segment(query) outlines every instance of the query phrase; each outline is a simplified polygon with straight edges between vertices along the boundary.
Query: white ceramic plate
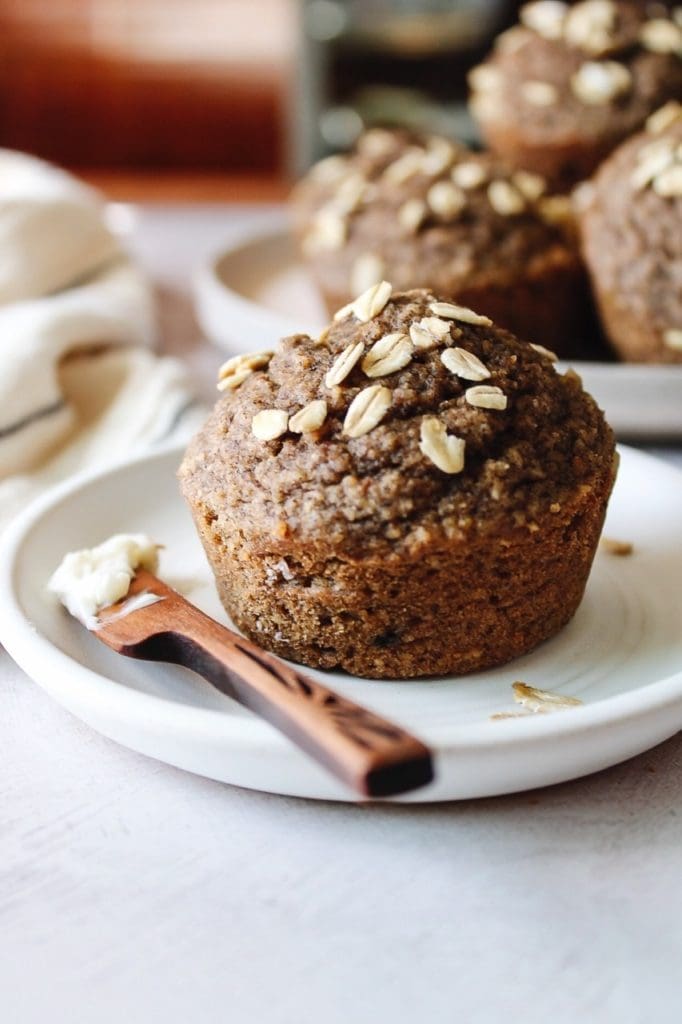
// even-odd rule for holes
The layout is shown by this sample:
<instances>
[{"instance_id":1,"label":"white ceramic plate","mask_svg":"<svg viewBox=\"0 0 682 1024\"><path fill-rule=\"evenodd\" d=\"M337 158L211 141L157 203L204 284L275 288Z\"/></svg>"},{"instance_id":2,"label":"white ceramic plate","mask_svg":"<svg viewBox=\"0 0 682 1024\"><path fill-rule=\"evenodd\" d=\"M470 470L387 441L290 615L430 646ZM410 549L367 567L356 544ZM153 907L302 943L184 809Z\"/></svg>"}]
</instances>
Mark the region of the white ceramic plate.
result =
<instances>
[{"instance_id":1,"label":"white ceramic plate","mask_svg":"<svg viewBox=\"0 0 682 1024\"><path fill-rule=\"evenodd\" d=\"M275 216L267 233L253 233L218 254L200 269L195 279L195 293L199 320L208 337L228 351L237 352L271 347L287 335L304 332L316 335L328 319L325 309L303 266L298 263L283 215ZM619 436L635 438L682 438L682 366L654 366L576 361L572 364L582 376L586 389L596 398Z\"/></svg>"},{"instance_id":2,"label":"white ceramic plate","mask_svg":"<svg viewBox=\"0 0 682 1024\"><path fill-rule=\"evenodd\" d=\"M682 542L682 474L649 456L623 448L621 469L608 518L606 534L635 542L632 557L598 554L585 599L573 621L561 634L526 657L500 669L463 678L414 682L373 682L335 674L318 674L330 685L405 725L436 749L436 781L406 799L424 801L487 796L556 783L612 765L660 742L682 728ZM25 671L64 706L105 735L160 760L226 782L267 791L311 797L350 800L354 797L272 728L191 673L178 668L128 660L109 651L44 594L46 578L67 550L95 543L118 531L146 531L164 544L161 574L211 615L224 621L200 546L176 486L177 450L150 456L57 489L33 506L8 532L0 553L0 640ZM584 699L585 707L547 715L492 721L490 714L514 710L510 685L517 679Z\"/></svg>"}]
</instances>

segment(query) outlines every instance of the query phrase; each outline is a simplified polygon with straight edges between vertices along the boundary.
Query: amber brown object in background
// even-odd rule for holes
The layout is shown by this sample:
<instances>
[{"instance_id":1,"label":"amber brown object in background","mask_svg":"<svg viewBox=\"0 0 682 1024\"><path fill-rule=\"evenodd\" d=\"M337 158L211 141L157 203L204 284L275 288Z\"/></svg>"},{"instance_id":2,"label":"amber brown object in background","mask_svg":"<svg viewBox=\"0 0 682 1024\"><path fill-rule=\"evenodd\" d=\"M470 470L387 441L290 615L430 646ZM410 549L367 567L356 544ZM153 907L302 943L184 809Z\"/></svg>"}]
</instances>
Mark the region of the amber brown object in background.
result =
<instances>
[{"instance_id":1,"label":"amber brown object in background","mask_svg":"<svg viewBox=\"0 0 682 1024\"><path fill-rule=\"evenodd\" d=\"M0 145L29 151L68 166L167 167L276 170L282 160L282 108L293 40L293 15L290 0L191 0L138 0L134 5L118 0L4 0L0 6Z\"/></svg>"},{"instance_id":2,"label":"amber brown object in background","mask_svg":"<svg viewBox=\"0 0 682 1024\"><path fill-rule=\"evenodd\" d=\"M145 203L172 203L176 202L209 203L235 202L242 203L274 203L284 201L289 191L289 185L277 174L262 175L257 173L229 173L174 170L146 170L142 171L78 168L78 175L89 184L98 189L111 200Z\"/></svg>"}]
</instances>

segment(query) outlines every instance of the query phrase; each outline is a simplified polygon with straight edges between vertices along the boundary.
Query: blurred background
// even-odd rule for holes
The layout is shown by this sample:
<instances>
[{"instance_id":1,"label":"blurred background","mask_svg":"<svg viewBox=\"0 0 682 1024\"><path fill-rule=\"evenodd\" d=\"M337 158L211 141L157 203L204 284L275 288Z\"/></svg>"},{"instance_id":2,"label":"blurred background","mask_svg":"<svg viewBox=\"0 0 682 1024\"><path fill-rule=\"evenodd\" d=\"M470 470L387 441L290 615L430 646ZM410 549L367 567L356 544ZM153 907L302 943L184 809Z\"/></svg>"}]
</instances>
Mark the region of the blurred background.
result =
<instances>
[{"instance_id":1,"label":"blurred background","mask_svg":"<svg viewBox=\"0 0 682 1024\"><path fill-rule=\"evenodd\" d=\"M414 122L465 137L472 131L464 108L466 70L485 53L493 36L515 19L519 3L503 0L197 0L0 0L0 145L25 150L64 165L116 193L131 195L138 180L153 177L161 193L204 190L207 198L221 197L227 174L233 195L245 199L256 182L258 198L285 192L288 181L318 157L351 144L365 123Z\"/></svg>"}]
</instances>

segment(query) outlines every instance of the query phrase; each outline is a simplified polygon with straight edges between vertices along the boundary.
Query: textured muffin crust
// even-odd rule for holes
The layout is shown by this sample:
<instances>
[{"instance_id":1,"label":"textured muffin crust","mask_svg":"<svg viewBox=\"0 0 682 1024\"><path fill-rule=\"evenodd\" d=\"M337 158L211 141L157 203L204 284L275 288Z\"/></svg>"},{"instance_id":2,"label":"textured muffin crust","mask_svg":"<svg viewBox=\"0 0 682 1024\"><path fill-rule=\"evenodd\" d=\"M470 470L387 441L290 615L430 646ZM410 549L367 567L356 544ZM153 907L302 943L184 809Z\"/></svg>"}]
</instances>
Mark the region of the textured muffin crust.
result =
<instances>
[{"instance_id":1,"label":"textured muffin crust","mask_svg":"<svg viewBox=\"0 0 682 1024\"><path fill-rule=\"evenodd\" d=\"M670 103L650 118L646 131L623 143L603 165L594 179L577 190L576 203L580 218L583 249L605 328L614 347L623 359L636 362L682 363L682 105Z\"/></svg>"},{"instance_id":2,"label":"textured muffin crust","mask_svg":"<svg viewBox=\"0 0 682 1024\"><path fill-rule=\"evenodd\" d=\"M474 152L439 136L420 137L376 128L362 137L352 155L331 157L317 165L293 192L292 210L295 228L312 275L332 311L385 276L398 289L429 287L438 294L479 310L527 340L551 345L563 354L574 353L584 331L586 284L575 241L570 204L564 197L547 196L544 179L527 173L512 174L497 158Z\"/></svg>"},{"instance_id":3,"label":"textured muffin crust","mask_svg":"<svg viewBox=\"0 0 682 1024\"><path fill-rule=\"evenodd\" d=\"M471 109L489 146L516 167L542 174L555 187L562 190L587 177L618 143L642 127L646 118L667 100L682 97L682 29L665 5L589 0L571 5L551 0L541 0L521 8L521 24L500 36L489 59L471 72Z\"/></svg>"},{"instance_id":4,"label":"textured muffin crust","mask_svg":"<svg viewBox=\"0 0 682 1024\"><path fill-rule=\"evenodd\" d=\"M506 662L552 635L571 618L582 596L615 474L612 431L574 373L556 374L550 357L465 309L440 303L427 290L393 295L385 284L371 289L335 319L320 341L301 335L285 339L280 348L251 369L239 356L223 369L225 395L187 451L180 473L181 485L215 575L222 602L240 629L268 649L305 664L379 678L462 673Z\"/></svg>"}]
</instances>

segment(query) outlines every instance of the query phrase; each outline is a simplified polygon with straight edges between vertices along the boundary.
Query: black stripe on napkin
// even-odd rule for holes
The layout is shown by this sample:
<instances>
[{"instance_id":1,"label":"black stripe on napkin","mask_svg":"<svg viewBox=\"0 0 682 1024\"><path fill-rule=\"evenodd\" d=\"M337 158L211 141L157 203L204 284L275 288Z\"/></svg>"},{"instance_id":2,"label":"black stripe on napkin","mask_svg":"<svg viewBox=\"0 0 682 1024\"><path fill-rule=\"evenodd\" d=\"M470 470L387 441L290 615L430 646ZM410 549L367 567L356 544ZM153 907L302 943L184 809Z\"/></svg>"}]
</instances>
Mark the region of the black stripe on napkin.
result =
<instances>
[{"instance_id":1,"label":"black stripe on napkin","mask_svg":"<svg viewBox=\"0 0 682 1024\"><path fill-rule=\"evenodd\" d=\"M159 444L171 437L174 432L180 425L185 416L192 410L198 407L199 403L195 397L188 399L183 399L171 415L167 422L156 435L151 442L153 444Z\"/></svg>"},{"instance_id":2,"label":"black stripe on napkin","mask_svg":"<svg viewBox=\"0 0 682 1024\"><path fill-rule=\"evenodd\" d=\"M0 440L17 433L26 427L35 422L53 415L61 410L66 405L62 399L57 401L30 414L10 425L6 427L0 427Z\"/></svg>"}]
</instances>

